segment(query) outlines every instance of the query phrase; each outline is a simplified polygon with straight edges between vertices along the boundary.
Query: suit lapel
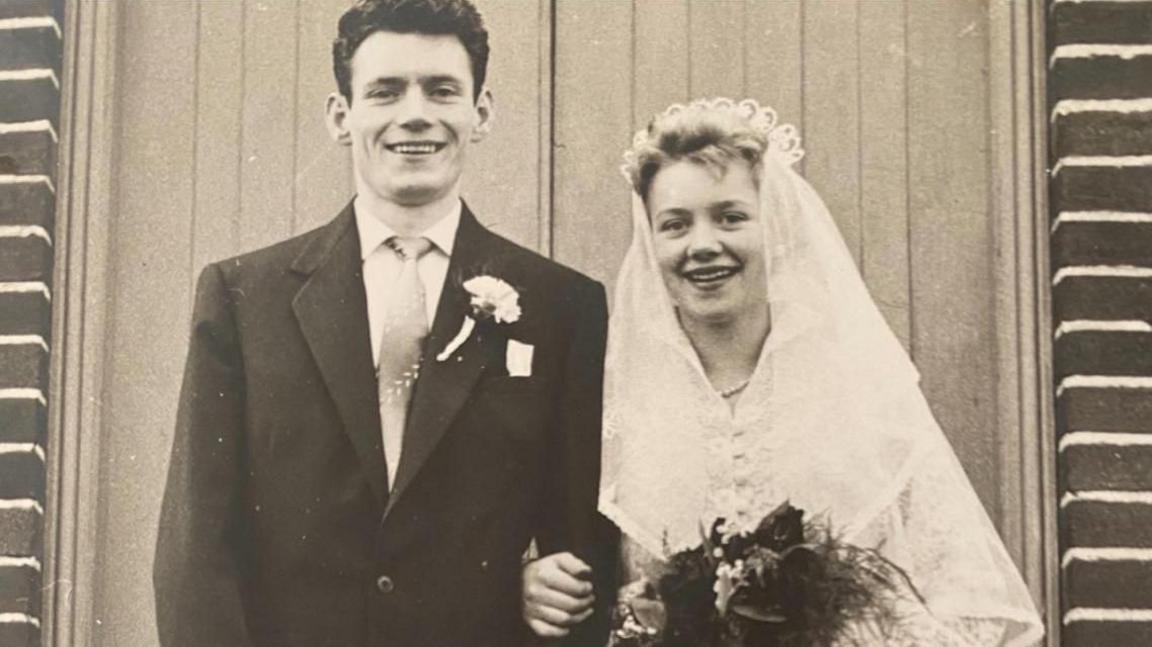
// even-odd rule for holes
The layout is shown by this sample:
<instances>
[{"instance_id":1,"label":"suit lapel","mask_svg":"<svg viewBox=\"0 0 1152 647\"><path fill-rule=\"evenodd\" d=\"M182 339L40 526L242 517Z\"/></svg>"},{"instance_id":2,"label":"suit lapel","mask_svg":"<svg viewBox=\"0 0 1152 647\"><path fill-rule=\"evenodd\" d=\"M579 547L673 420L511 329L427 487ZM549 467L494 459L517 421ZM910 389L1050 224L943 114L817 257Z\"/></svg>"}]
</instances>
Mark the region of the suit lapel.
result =
<instances>
[{"instance_id":1,"label":"suit lapel","mask_svg":"<svg viewBox=\"0 0 1152 647\"><path fill-rule=\"evenodd\" d=\"M293 310L338 411L371 488L382 507L387 500L386 481L386 464L383 455L375 372L372 361L366 302L363 287L359 239L352 207L350 203L341 214L323 230L295 261L292 270L309 277L292 302Z\"/></svg>"},{"instance_id":2,"label":"suit lapel","mask_svg":"<svg viewBox=\"0 0 1152 647\"><path fill-rule=\"evenodd\" d=\"M477 272L492 258L493 235L482 227L468 209L464 206L446 279L432 327L426 343L420 376L415 387L405 430L403 453L385 515L390 511L430 456L467 399L475 382L488 362L490 340L485 337L483 324L476 327L469 339L444 361L438 361L436 357L457 334L465 318L470 312L470 297L461 284Z\"/></svg>"}]
</instances>

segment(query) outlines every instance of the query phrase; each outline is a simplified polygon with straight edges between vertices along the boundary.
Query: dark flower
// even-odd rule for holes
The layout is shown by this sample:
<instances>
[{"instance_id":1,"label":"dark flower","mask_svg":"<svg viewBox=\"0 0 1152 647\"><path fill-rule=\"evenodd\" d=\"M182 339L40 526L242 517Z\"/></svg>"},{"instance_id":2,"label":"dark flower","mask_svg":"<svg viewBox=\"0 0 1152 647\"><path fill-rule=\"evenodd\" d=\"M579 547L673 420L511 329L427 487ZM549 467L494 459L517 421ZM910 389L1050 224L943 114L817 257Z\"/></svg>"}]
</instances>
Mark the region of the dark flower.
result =
<instances>
[{"instance_id":1,"label":"dark flower","mask_svg":"<svg viewBox=\"0 0 1152 647\"><path fill-rule=\"evenodd\" d=\"M795 546L783 558L780 569L779 585L780 603L785 610L786 615L795 622L803 619L802 611L814 603L824 601L811 599L818 594L810 583L823 581L823 559L817 552L804 546Z\"/></svg>"},{"instance_id":2,"label":"dark flower","mask_svg":"<svg viewBox=\"0 0 1152 647\"><path fill-rule=\"evenodd\" d=\"M666 629L662 643L668 647L709 645L712 627L717 617L713 586L714 570L713 563L702 546L692 550L677 553L669 559L666 572L661 576L657 584L658 595L665 605Z\"/></svg>"},{"instance_id":3,"label":"dark flower","mask_svg":"<svg viewBox=\"0 0 1152 647\"><path fill-rule=\"evenodd\" d=\"M794 507L787 500L765 517L760 523L753 534L753 543L781 553L788 548L804 542L804 532L803 511Z\"/></svg>"}]
</instances>

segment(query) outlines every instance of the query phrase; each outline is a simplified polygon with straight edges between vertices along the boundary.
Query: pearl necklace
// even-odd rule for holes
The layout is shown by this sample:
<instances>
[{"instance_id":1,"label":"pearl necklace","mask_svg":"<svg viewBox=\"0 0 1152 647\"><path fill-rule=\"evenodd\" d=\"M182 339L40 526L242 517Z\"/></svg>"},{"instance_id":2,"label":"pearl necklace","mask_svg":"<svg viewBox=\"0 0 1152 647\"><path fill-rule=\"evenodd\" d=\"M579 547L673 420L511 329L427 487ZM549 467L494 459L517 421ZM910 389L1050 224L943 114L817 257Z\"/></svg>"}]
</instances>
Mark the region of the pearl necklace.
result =
<instances>
[{"instance_id":1,"label":"pearl necklace","mask_svg":"<svg viewBox=\"0 0 1152 647\"><path fill-rule=\"evenodd\" d=\"M731 398L742 391L747 388L750 383L751 377L750 377L735 385L724 389L719 389L718 392L721 397L725 399Z\"/></svg>"}]
</instances>

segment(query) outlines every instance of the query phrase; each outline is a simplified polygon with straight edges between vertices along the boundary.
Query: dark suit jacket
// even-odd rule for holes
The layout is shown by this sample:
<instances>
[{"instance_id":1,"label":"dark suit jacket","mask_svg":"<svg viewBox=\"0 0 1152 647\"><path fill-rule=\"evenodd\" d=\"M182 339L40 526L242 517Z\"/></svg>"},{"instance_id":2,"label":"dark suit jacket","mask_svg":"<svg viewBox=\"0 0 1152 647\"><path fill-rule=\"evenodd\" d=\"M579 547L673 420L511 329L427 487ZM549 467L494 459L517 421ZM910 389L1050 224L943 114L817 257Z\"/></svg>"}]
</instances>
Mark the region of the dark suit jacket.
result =
<instances>
[{"instance_id":1,"label":"dark suit jacket","mask_svg":"<svg viewBox=\"0 0 1152 647\"><path fill-rule=\"evenodd\" d=\"M534 536L543 553L571 549L609 575L612 547L601 539L595 507L598 493L602 379L607 313L602 285L486 231L465 207L446 282L427 343L426 360L413 395L395 487L388 494L357 231L351 205L328 225L274 246L206 267L200 278L171 463L163 506L154 575L161 642L166 646L504 646L519 643L527 632L519 615L521 555ZM434 359L457 332L470 306L461 282L480 273L504 279L519 289L523 316L514 324L483 323L447 362ZM504 355L508 338L535 346L532 377L509 377ZM605 625L589 625L579 642L603 645ZM600 589L598 599L611 600L610 588Z\"/></svg>"}]
</instances>

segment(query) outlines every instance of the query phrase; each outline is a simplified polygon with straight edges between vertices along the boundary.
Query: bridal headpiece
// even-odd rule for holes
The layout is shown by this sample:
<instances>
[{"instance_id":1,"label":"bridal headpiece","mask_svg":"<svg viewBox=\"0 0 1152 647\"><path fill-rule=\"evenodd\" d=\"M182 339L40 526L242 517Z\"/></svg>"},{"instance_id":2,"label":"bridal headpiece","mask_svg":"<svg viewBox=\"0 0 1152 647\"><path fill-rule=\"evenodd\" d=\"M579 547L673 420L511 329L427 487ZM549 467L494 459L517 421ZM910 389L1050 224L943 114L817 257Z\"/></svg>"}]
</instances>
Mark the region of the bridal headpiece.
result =
<instances>
[{"instance_id":1,"label":"bridal headpiece","mask_svg":"<svg viewBox=\"0 0 1152 647\"><path fill-rule=\"evenodd\" d=\"M761 106L755 99L747 99L736 102L727 98L698 99L688 104L673 104L653 118L647 127L637 132L633 138L632 145L624 154L624 163L620 168L624 176L635 188L644 152L657 148L657 139L664 130L661 126L682 118L693 120L698 116L708 116L713 119L727 114L747 124L761 141L762 155L772 157L788 167L800 160L804 154L798 129L792 125L780 123L777 112L769 106Z\"/></svg>"}]
</instances>

